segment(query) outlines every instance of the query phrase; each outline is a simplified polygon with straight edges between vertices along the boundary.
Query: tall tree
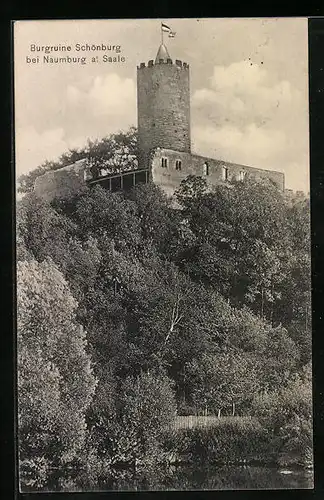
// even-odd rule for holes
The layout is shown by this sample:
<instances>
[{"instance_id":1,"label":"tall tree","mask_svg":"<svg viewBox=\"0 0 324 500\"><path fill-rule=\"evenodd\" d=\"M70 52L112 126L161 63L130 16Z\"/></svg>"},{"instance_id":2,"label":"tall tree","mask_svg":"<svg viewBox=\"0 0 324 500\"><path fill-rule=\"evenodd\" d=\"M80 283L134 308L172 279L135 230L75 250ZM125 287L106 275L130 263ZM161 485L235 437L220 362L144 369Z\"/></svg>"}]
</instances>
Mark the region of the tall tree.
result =
<instances>
[{"instance_id":1,"label":"tall tree","mask_svg":"<svg viewBox=\"0 0 324 500\"><path fill-rule=\"evenodd\" d=\"M229 350L210 355L206 354L188 364L186 370L188 379L191 386L191 398L197 409L204 410L205 415L209 412L216 413L220 416L222 409L230 410L232 415L235 415L237 405L252 400L254 395L258 388L258 380L255 359L242 351L237 351Z\"/></svg>"},{"instance_id":2,"label":"tall tree","mask_svg":"<svg viewBox=\"0 0 324 500\"><path fill-rule=\"evenodd\" d=\"M17 278L18 350L18 396L19 448L21 460L30 462L42 458L51 466L59 466L77 458L84 443L86 430L85 413L91 402L95 389L96 383L87 349L86 334L74 318L77 305L61 272L57 269L52 261L46 259L40 263L34 260L18 262Z\"/></svg>"},{"instance_id":3,"label":"tall tree","mask_svg":"<svg viewBox=\"0 0 324 500\"><path fill-rule=\"evenodd\" d=\"M183 257L193 279L202 281L210 285L230 300L233 305L247 305L262 318L269 320L275 324L283 323L286 327L303 304L310 289L309 208L307 200L296 202L292 206L287 203L284 196L273 184L251 180L216 186L207 191L201 188L200 181L195 184L190 176L182 184L177 193L177 197L183 208L183 214L192 234Z\"/></svg>"}]
</instances>

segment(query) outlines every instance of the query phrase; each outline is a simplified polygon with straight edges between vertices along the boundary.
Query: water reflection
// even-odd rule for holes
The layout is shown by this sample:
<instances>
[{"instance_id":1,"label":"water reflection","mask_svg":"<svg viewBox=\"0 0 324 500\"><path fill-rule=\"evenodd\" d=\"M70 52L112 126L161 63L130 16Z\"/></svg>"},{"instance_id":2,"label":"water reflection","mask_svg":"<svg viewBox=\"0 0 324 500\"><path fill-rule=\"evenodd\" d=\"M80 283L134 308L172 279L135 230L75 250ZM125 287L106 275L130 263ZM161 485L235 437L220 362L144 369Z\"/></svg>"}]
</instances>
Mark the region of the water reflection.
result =
<instances>
[{"instance_id":1,"label":"water reflection","mask_svg":"<svg viewBox=\"0 0 324 500\"><path fill-rule=\"evenodd\" d=\"M303 469L288 470L266 467L248 466L244 467L234 466L221 467L216 466L183 466L164 468L154 468L140 472L125 470L113 471L101 477L84 474L53 477L45 484L39 487L38 491L110 491L177 490L209 490L272 489L298 489L313 488L313 472ZM24 488L25 492L29 488Z\"/></svg>"}]
</instances>

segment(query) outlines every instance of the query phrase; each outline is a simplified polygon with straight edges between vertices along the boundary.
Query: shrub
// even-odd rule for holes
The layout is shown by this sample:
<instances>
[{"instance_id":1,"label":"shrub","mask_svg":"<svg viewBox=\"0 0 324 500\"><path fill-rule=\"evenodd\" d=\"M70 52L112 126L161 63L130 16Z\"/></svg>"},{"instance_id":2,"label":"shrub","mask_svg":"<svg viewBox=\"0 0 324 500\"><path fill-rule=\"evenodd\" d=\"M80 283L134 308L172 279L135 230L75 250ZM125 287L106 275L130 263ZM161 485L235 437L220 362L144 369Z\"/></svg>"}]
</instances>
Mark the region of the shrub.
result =
<instances>
[{"instance_id":1,"label":"shrub","mask_svg":"<svg viewBox=\"0 0 324 500\"><path fill-rule=\"evenodd\" d=\"M97 419L91 431L93 445L100 449L99 454L112 465L123 464L131 465L152 462L160 459L161 450L160 445L161 436L164 430L174 418L176 411L176 404L171 383L165 375L142 372L138 377L128 377L121 384L115 396L115 406L113 411L103 409L97 415Z\"/></svg>"},{"instance_id":2,"label":"shrub","mask_svg":"<svg viewBox=\"0 0 324 500\"><path fill-rule=\"evenodd\" d=\"M310 461L313 447L312 440L312 402L311 379L305 375L297 377L285 388L260 395L255 398L253 405L253 413L259 420L264 429L268 431L272 436L272 443L277 443L278 449L278 461L285 462L293 460L300 462Z\"/></svg>"}]
</instances>

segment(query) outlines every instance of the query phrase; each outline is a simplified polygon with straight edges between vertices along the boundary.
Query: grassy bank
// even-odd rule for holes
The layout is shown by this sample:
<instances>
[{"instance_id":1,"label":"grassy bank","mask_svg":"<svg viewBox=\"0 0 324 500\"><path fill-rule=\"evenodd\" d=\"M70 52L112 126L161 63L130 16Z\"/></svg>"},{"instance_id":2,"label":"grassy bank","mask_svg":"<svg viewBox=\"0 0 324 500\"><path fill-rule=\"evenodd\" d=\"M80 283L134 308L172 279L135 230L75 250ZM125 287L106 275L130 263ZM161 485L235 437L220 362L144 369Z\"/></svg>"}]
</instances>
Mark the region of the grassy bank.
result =
<instances>
[{"instance_id":1,"label":"grassy bank","mask_svg":"<svg viewBox=\"0 0 324 500\"><path fill-rule=\"evenodd\" d=\"M163 447L171 462L236 464L247 463L278 464L282 465L295 464L303 465L307 462L304 453L288 453L285 439L261 425L256 418L244 417L226 417L217 419L205 426L177 428L170 428L163 436Z\"/></svg>"}]
</instances>

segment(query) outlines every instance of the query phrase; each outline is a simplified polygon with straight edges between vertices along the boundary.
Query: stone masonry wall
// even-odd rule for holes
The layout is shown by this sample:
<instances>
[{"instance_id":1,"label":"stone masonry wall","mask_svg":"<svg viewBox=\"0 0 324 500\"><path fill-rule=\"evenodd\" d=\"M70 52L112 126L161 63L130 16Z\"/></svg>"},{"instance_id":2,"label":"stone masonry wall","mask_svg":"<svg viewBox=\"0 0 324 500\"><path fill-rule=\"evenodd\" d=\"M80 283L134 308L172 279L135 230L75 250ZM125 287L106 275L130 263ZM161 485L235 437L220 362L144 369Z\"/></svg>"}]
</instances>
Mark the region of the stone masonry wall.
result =
<instances>
[{"instance_id":1,"label":"stone masonry wall","mask_svg":"<svg viewBox=\"0 0 324 500\"><path fill-rule=\"evenodd\" d=\"M51 202L54 198L68 198L79 193L84 192L87 188L85 178L86 160L79 160L73 164L54 171L49 171L39 177L35 181L34 190L36 195Z\"/></svg>"},{"instance_id":2,"label":"stone masonry wall","mask_svg":"<svg viewBox=\"0 0 324 500\"><path fill-rule=\"evenodd\" d=\"M137 101L139 149L142 155L140 159L142 169L147 167L147 153L157 147L165 147L184 152L190 152L190 104L189 71L188 65L177 60L175 64L170 61L156 64L151 61L147 67L143 62L137 70Z\"/></svg>"},{"instance_id":3,"label":"stone masonry wall","mask_svg":"<svg viewBox=\"0 0 324 500\"><path fill-rule=\"evenodd\" d=\"M160 149L158 148L152 158L151 171L151 177L154 183L158 185L165 191L167 195L171 196L178 187L183 179L190 175L196 175L204 177L211 186L225 182L223 178L223 166L227 167L228 175L228 180L240 179L241 172L244 172L245 178L251 177L258 180L265 179L270 179L278 186L280 190L284 191L284 174L280 172L265 170L243 165L236 164L224 161L187 153L175 151L170 149ZM181 170L176 170L176 161L181 160ZM167 167L162 167L162 157L167 159ZM206 175L206 168L208 168L208 175Z\"/></svg>"}]
</instances>

